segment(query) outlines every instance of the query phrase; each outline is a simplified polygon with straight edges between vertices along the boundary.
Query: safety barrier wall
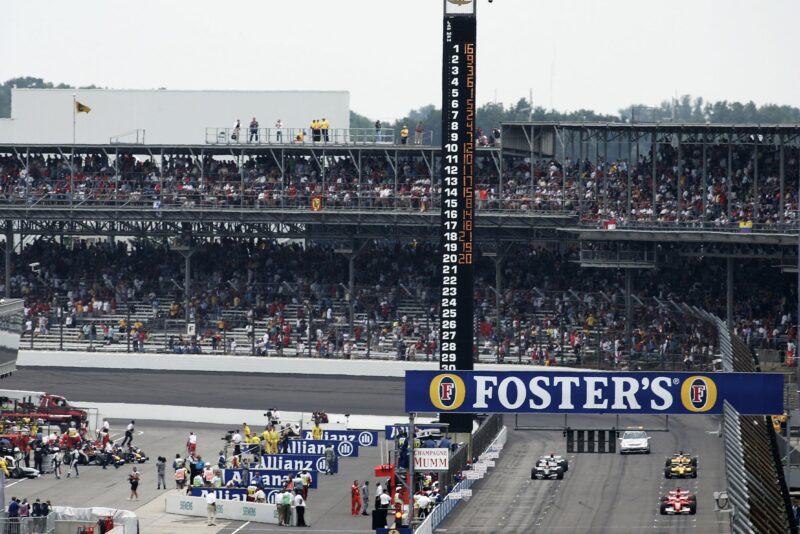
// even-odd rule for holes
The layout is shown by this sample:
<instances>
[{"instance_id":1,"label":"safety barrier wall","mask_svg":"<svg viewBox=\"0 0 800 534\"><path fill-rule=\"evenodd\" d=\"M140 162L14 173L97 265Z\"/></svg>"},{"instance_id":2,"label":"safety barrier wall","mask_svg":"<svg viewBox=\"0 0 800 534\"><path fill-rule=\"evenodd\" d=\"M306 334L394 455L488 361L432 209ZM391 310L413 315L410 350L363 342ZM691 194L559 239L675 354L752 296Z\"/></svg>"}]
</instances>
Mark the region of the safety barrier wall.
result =
<instances>
[{"instance_id":1,"label":"safety barrier wall","mask_svg":"<svg viewBox=\"0 0 800 534\"><path fill-rule=\"evenodd\" d=\"M21 367L61 367L103 369L133 369L204 372L227 372L283 374L334 375L391 377L403 377L406 370L433 370L439 363L432 362L322 359L318 358L290 358L268 357L160 354L84 352L71 352L20 350L17 364ZM477 364L475 370L507 370L510 366L502 364ZM526 366L528 370L544 369L552 371L552 367L536 366Z\"/></svg>"},{"instance_id":2,"label":"safety barrier wall","mask_svg":"<svg viewBox=\"0 0 800 534\"><path fill-rule=\"evenodd\" d=\"M259 504L250 502L218 499L216 509L216 518L227 519L241 521L250 521L278 525L277 507L273 504ZM167 513L192 516L207 517L205 497L188 497L177 494L166 495L165 501ZM305 521L309 522L308 507L306 507ZM294 521L296 517L293 509L292 520Z\"/></svg>"},{"instance_id":3,"label":"safety barrier wall","mask_svg":"<svg viewBox=\"0 0 800 534\"><path fill-rule=\"evenodd\" d=\"M459 503L461 499L452 499L448 494L440 504L436 506L426 518L415 530L415 534L432 534ZM487 450L500 449L505 445L507 438L507 427L503 426L486 448L480 451L481 454ZM451 492L458 492L465 489L470 489L479 479L464 479L453 487Z\"/></svg>"}]
</instances>

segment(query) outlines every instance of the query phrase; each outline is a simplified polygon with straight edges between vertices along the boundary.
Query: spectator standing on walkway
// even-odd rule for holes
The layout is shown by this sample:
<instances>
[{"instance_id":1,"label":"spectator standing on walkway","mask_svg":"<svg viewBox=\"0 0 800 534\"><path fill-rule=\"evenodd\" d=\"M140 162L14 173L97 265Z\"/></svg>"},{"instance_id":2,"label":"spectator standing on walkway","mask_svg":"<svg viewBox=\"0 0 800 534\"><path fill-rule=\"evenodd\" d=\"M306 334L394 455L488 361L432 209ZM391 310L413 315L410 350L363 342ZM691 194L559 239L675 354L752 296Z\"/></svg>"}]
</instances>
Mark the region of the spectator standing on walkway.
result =
<instances>
[{"instance_id":1,"label":"spectator standing on walkway","mask_svg":"<svg viewBox=\"0 0 800 534\"><path fill-rule=\"evenodd\" d=\"M420 145L422 141L423 133L423 125L421 121L419 121L416 126L415 129L414 145Z\"/></svg>"},{"instance_id":2,"label":"spectator standing on walkway","mask_svg":"<svg viewBox=\"0 0 800 534\"><path fill-rule=\"evenodd\" d=\"M237 119L234 125L232 134L231 135L231 140L236 141L238 141L240 133L241 126L240 121L241 120Z\"/></svg>"},{"instance_id":3,"label":"spectator standing on walkway","mask_svg":"<svg viewBox=\"0 0 800 534\"><path fill-rule=\"evenodd\" d=\"M123 441L121 442L120 447L124 447L126 444L131 445L132 443L132 437L133 437L135 421L131 420L129 424L127 425Z\"/></svg>"},{"instance_id":4,"label":"spectator standing on walkway","mask_svg":"<svg viewBox=\"0 0 800 534\"><path fill-rule=\"evenodd\" d=\"M320 124L322 137L325 143L329 142L329 126L330 126L329 122L324 116Z\"/></svg>"},{"instance_id":5,"label":"spectator standing on walkway","mask_svg":"<svg viewBox=\"0 0 800 534\"><path fill-rule=\"evenodd\" d=\"M375 131L375 135L374 142L380 142L381 138L381 122L380 120L376 120L374 125Z\"/></svg>"},{"instance_id":6,"label":"spectator standing on walkway","mask_svg":"<svg viewBox=\"0 0 800 534\"><path fill-rule=\"evenodd\" d=\"M278 143L282 143L282 134L283 124L281 119L278 119L275 124L276 134L276 140Z\"/></svg>"},{"instance_id":7,"label":"spectator standing on walkway","mask_svg":"<svg viewBox=\"0 0 800 534\"><path fill-rule=\"evenodd\" d=\"M403 126L400 132L400 137L401 143L402 145L406 145L408 140L409 134L409 130L407 126L408 125L403 125Z\"/></svg>"},{"instance_id":8,"label":"spectator standing on walkway","mask_svg":"<svg viewBox=\"0 0 800 534\"><path fill-rule=\"evenodd\" d=\"M259 142L259 124L255 117L253 117L249 126L250 135L249 136L249 142L254 142L252 141Z\"/></svg>"},{"instance_id":9,"label":"spectator standing on walkway","mask_svg":"<svg viewBox=\"0 0 800 534\"><path fill-rule=\"evenodd\" d=\"M135 466L134 466L128 478L130 485L131 495L127 500L138 500L138 487L140 479L140 474Z\"/></svg>"}]
</instances>

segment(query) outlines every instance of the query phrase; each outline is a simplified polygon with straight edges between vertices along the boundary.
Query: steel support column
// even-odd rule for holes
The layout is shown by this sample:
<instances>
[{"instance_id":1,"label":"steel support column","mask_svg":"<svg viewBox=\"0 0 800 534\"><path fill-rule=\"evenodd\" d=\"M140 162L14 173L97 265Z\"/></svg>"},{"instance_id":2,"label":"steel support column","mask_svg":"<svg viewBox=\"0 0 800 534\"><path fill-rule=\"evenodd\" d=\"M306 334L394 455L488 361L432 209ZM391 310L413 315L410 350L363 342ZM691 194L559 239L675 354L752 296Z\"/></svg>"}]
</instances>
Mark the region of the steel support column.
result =
<instances>
[{"instance_id":1,"label":"steel support column","mask_svg":"<svg viewBox=\"0 0 800 534\"><path fill-rule=\"evenodd\" d=\"M702 169L701 178L702 182L701 193L701 204L702 210L701 217L701 221L705 220L708 189L707 164L707 151L706 134L703 132L702 151Z\"/></svg>"},{"instance_id":2,"label":"steel support column","mask_svg":"<svg viewBox=\"0 0 800 534\"><path fill-rule=\"evenodd\" d=\"M633 269L625 269L625 313L626 317L625 332L625 341L624 346L626 350L627 348L629 359L631 354L631 350L633 346L632 339L632 324L633 320L632 299L632 283Z\"/></svg>"},{"instance_id":3,"label":"steel support column","mask_svg":"<svg viewBox=\"0 0 800 534\"><path fill-rule=\"evenodd\" d=\"M657 208L656 203L657 185L656 174L657 170L656 166L657 156L657 139L656 132L651 133L651 170L652 190L651 209L652 213L650 219L654 221L657 217Z\"/></svg>"},{"instance_id":4,"label":"steel support column","mask_svg":"<svg viewBox=\"0 0 800 534\"><path fill-rule=\"evenodd\" d=\"M753 166L754 170L753 193L753 212L751 220L758 222L760 202L758 190L758 176L759 172L758 163L758 137L755 135L755 143L753 149Z\"/></svg>"},{"instance_id":5,"label":"steel support column","mask_svg":"<svg viewBox=\"0 0 800 534\"><path fill-rule=\"evenodd\" d=\"M730 138L727 139L728 147L727 172L727 188L726 213L726 217L730 220L731 212L731 201L733 193L732 188L732 142Z\"/></svg>"},{"instance_id":6,"label":"steel support column","mask_svg":"<svg viewBox=\"0 0 800 534\"><path fill-rule=\"evenodd\" d=\"M779 222L784 224L785 220L784 212L785 208L785 178L784 147L784 138L782 134L779 137L779 185L780 189L779 212Z\"/></svg>"},{"instance_id":7,"label":"steel support column","mask_svg":"<svg viewBox=\"0 0 800 534\"><path fill-rule=\"evenodd\" d=\"M5 224L5 297L8 298L12 297L11 290L12 253L14 246L13 221L7 220Z\"/></svg>"},{"instance_id":8,"label":"steel support column","mask_svg":"<svg viewBox=\"0 0 800 534\"><path fill-rule=\"evenodd\" d=\"M726 293L726 323L729 329L733 328L734 285L734 260L731 256L726 259L727 276Z\"/></svg>"}]
</instances>

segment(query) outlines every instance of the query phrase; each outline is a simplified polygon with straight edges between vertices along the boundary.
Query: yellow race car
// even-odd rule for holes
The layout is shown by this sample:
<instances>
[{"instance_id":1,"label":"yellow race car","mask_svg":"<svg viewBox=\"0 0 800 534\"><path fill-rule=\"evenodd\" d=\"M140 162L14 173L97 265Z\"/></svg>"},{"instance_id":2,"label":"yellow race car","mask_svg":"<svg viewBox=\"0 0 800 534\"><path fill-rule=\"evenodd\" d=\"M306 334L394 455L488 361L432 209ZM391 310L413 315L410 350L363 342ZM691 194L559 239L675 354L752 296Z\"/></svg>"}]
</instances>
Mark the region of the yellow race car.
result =
<instances>
[{"instance_id":1,"label":"yellow race car","mask_svg":"<svg viewBox=\"0 0 800 534\"><path fill-rule=\"evenodd\" d=\"M697 478L697 467L692 465L689 463L674 463L664 468L664 474L666 479L677 478Z\"/></svg>"},{"instance_id":2,"label":"yellow race car","mask_svg":"<svg viewBox=\"0 0 800 534\"><path fill-rule=\"evenodd\" d=\"M676 464L681 465L689 465L693 467L697 467L697 457L694 457L681 451L678 453L673 455L665 460L665 467L669 467Z\"/></svg>"}]
</instances>

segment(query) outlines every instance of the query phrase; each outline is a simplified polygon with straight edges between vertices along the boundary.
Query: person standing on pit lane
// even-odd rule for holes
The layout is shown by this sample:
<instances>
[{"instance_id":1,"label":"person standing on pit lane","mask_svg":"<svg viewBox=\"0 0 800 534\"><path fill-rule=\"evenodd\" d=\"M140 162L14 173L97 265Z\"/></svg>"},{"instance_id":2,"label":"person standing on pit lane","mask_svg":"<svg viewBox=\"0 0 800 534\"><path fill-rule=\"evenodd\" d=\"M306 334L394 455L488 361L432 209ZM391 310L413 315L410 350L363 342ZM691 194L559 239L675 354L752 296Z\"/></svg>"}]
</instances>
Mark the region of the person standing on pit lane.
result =
<instances>
[{"instance_id":1,"label":"person standing on pit lane","mask_svg":"<svg viewBox=\"0 0 800 534\"><path fill-rule=\"evenodd\" d=\"M133 437L135 421L131 420L129 424L127 425L124 438L119 447L124 447L126 444L131 445L132 443L132 437Z\"/></svg>"},{"instance_id":2,"label":"person standing on pit lane","mask_svg":"<svg viewBox=\"0 0 800 534\"><path fill-rule=\"evenodd\" d=\"M351 487L351 516L357 516L362 507L360 487L357 480L354 481Z\"/></svg>"},{"instance_id":3,"label":"person standing on pit lane","mask_svg":"<svg viewBox=\"0 0 800 534\"><path fill-rule=\"evenodd\" d=\"M128 500L138 500L138 487L140 479L140 474L135 466L134 466L128 478L130 484L131 494Z\"/></svg>"},{"instance_id":4,"label":"person standing on pit lane","mask_svg":"<svg viewBox=\"0 0 800 534\"><path fill-rule=\"evenodd\" d=\"M160 490L162 486L166 491L167 487L165 477L166 457L159 456L156 464L157 472L157 489Z\"/></svg>"},{"instance_id":5,"label":"person standing on pit lane","mask_svg":"<svg viewBox=\"0 0 800 534\"><path fill-rule=\"evenodd\" d=\"M187 452L190 457L194 456L196 450L197 442L197 436L191 431L187 441Z\"/></svg>"},{"instance_id":6,"label":"person standing on pit lane","mask_svg":"<svg viewBox=\"0 0 800 534\"><path fill-rule=\"evenodd\" d=\"M63 452L57 447L56 447L53 454L52 461L53 471L56 478L60 480L62 472L61 468L63 461Z\"/></svg>"},{"instance_id":7,"label":"person standing on pit lane","mask_svg":"<svg viewBox=\"0 0 800 534\"><path fill-rule=\"evenodd\" d=\"M300 493L297 493L294 498L294 502L297 519L296 526L301 527L310 527L305 522L305 501Z\"/></svg>"},{"instance_id":8,"label":"person standing on pit lane","mask_svg":"<svg viewBox=\"0 0 800 534\"><path fill-rule=\"evenodd\" d=\"M363 505L361 515L367 516L368 514L369 494L368 481L365 480L360 488L361 497Z\"/></svg>"}]
</instances>

